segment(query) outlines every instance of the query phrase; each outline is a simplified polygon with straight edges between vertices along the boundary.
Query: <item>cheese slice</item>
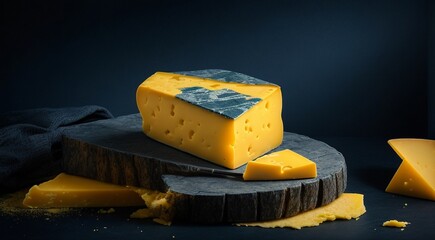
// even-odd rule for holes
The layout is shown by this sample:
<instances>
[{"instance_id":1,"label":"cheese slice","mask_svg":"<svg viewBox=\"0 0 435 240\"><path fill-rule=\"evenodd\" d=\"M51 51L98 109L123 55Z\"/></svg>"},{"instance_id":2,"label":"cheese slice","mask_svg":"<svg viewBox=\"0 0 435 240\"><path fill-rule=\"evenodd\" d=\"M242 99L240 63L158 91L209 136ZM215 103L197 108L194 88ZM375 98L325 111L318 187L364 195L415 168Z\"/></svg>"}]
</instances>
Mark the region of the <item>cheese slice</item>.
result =
<instances>
[{"instance_id":1,"label":"cheese slice","mask_svg":"<svg viewBox=\"0 0 435 240\"><path fill-rule=\"evenodd\" d=\"M435 200L435 140L403 138L404 139L392 139L388 141L389 144L400 157L403 160L401 164L391 180L386 189L387 192L431 200Z\"/></svg>"},{"instance_id":2,"label":"cheese slice","mask_svg":"<svg viewBox=\"0 0 435 240\"><path fill-rule=\"evenodd\" d=\"M281 87L243 74L222 70L206 70L199 71L176 73L158 72L148 78L138 87L136 96L138 108L143 119L143 130L146 135L158 141L227 168L234 169L280 145L283 137L283 125L281 116L282 102Z\"/></svg>"},{"instance_id":3,"label":"cheese slice","mask_svg":"<svg viewBox=\"0 0 435 240\"><path fill-rule=\"evenodd\" d=\"M76 176L61 173L53 179L32 187L26 195L23 204L28 207L35 208L50 208L73 207L109 207L132 206L144 206L145 202L135 188L116 185Z\"/></svg>"},{"instance_id":4,"label":"cheese slice","mask_svg":"<svg viewBox=\"0 0 435 240\"><path fill-rule=\"evenodd\" d=\"M313 178L317 176L316 163L293 151L289 149L274 152L263 156L252 161L249 161L246 167L246 169L243 175L243 180L277 180L290 179Z\"/></svg>"},{"instance_id":5,"label":"cheese slice","mask_svg":"<svg viewBox=\"0 0 435 240\"><path fill-rule=\"evenodd\" d=\"M337 219L344 219L349 220L353 218L357 218L364 214L366 211L364 204L364 197L362 194L352 193L345 193L329 204L291 217L282 219L263 222L244 223L236 224L239 226L254 226L266 228L282 228L287 227L289 228L300 229L304 227L312 227L317 226L326 221L333 221Z\"/></svg>"}]
</instances>

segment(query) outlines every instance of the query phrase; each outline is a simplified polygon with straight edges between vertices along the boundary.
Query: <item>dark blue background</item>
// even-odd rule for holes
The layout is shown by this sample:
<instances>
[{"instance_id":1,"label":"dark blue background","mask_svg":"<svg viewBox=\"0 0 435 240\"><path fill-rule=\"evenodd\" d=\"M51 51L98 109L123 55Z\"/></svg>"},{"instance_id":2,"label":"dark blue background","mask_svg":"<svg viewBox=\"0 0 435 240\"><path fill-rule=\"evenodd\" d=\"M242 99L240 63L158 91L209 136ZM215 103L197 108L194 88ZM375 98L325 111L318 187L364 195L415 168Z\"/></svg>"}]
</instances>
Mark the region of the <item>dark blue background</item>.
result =
<instances>
[{"instance_id":1,"label":"dark blue background","mask_svg":"<svg viewBox=\"0 0 435 240\"><path fill-rule=\"evenodd\" d=\"M435 45L435 3L426 0L370 1L202 1L195 2L155 0L147 1L19 1L1 2L1 59L0 108L2 112L37 107L61 107L94 104L106 107L115 115L136 113L135 90L141 82L156 71L175 71L220 68L240 72L281 85L283 90L285 130L311 136L342 136L435 137Z\"/></svg>"},{"instance_id":2,"label":"dark blue background","mask_svg":"<svg viewBox=\"0 0 435 240\"><path fill-rule=\"evenodd\" d=\"M428 30L429 28L428 35L428 46L429 50L428 63L428 104L428 112L429 116L428 119L429 137L435 138L435 1L430 1L428 8L428 15L429 23Z\"/></svg>"}]
</instances>

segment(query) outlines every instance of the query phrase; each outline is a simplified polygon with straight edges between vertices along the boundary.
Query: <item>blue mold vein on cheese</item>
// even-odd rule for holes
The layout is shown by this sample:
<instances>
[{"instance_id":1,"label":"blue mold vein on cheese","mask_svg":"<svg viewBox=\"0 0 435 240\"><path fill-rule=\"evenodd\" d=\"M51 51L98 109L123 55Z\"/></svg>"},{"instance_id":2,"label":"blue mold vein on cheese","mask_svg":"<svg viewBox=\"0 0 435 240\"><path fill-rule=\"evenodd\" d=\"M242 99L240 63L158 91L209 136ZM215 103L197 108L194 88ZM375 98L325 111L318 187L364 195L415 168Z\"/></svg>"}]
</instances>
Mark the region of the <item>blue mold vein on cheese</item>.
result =
<instances>
[{"instance_id":1,"label":"blue mold vein on cheese","mask_svg":"<svg viewBox=\"0 0 435 240\"><path fill-rule=\"evenodd\" d=\"M205 109L219 114L227 118L231 119L235 119L247 111L251 108L256 104L262 100L259 98L254 98L250 96L243 94L239 93L229 89L211 90L200 87L190 87L181 89L182 93L176 95L176 97L187 102Z\"/></svg>"}]
</instances>

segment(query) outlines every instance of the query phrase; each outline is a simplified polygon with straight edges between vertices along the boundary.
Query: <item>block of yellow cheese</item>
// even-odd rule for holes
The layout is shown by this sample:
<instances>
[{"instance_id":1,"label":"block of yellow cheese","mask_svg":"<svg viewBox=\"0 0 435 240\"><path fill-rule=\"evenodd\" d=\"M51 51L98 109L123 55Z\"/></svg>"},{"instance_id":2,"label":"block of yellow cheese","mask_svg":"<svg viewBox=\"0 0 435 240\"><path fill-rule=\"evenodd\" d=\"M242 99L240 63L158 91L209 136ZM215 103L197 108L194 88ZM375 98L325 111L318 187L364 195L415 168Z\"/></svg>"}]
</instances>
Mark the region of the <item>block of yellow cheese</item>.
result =
<instances>
[{"instance_id":1,"label":"block of yellow cheese","mask_svg":"<svg viewBox=\"0 0 435 240\"><path fill-rule=\"evenodd\" d=\"M279 151L268 154L247 163L246 169L243 175L243 180L277 180L290 179L313 178L317 176L317 172L316 163L293 151L289 149L286 149Z\"/></svg>"},{"instance_id":2,"label":"block of yellow cheese","mask_svg":"<svg viewBox=\"0 0 435 240\"><path fill-rule=\"evenodd\" d=\"M326 221L333 221L337 219L344 219L348 220L354 218L358 218L367 211L364 204L364 197L362 194L352 193L345 193L329 204L297 215L292 217L264 222L242 223L236 225L241 226L256 226L266 228L275 228L279 227L282 228L286 227L300 229L303 227L310 227L317 226Z\"/></svg>"},{"instance_id":3,"label":"block of yellow cheese","mask_svg":"<svg viewBox=\"0 0 435 240\"><path fill-rule=\"evenodd\" d=\"M37 208L50 208L73 207L108 207L131 206L142 206L146 204L135 188L116 185L62 173L53 179L32 187L26 195L23 204L28 207Z\"/></svg>"},{"instance_id":4,"label":"block of yellow cheese","mask_svg":"<svg viewBox=\"0 0 435 240\"><path fill-rule=\"evenodd\" d=\"M400 157L402 162L388 185L386 189L387 192L431 200L435 200L435 140L403 138L401 139L392 139L388 141L389 144Z\"/></svg>"},{"instance_id":5,"label":"block of yellow cheese","mask_svg":"<svg viewBox=\"0 0 435 240\"><path fill-rule=\"evenodd\" d=\"M138 87L136 95L137 105L143 120L143 130L146 135L158 141L227 168L234 169L280 145L283 137L283 125L281 116L282 104L281 87L243 74L222 70L204 70L190 72L174 73L158 72L148 78Z\"/></svg>"}]
</instances>

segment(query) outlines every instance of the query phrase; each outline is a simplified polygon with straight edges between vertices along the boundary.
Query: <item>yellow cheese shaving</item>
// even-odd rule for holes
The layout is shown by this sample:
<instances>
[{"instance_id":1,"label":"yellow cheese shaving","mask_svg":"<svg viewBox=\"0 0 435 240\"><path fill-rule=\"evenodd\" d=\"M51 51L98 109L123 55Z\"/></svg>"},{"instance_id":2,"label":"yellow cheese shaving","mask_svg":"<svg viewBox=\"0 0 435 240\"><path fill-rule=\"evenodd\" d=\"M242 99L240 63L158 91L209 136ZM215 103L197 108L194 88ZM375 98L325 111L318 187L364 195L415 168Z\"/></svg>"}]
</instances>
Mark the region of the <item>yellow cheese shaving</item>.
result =
<instances>
[{"instance_id":1,"label":"yellow cheese shaving","mask_svg":"<svg viewBox=\"0 0 435 240\"><path fill-rule=\"evenodd\" d=\"M292 217L276 220L263 222L245 223L240 223L236 225L241 226L256 226L266 228L275 228L279 227L282 228L287 227L289 228L300 229L303 227L310 227L317 226L322 223L326 221L333 221L337 219L344 219L348 220L352 218L357 218L366 212L366 208L365 208L362 194L350 193L344 193L338 198L330 204L305 212Z\"/></svg>"},{"instance_id":2,"label":"yellow cheese shaving","mask_svg":"<svg viewBox=\"0 0 435 240\"><path fill-rule=\"evenodd\" d=\"M409 224L410 224L409 222L394 220L387 220L389 221L385 221L382 226L387 227L391 227L404 228Z\"/></svg>"}]
</instances>

